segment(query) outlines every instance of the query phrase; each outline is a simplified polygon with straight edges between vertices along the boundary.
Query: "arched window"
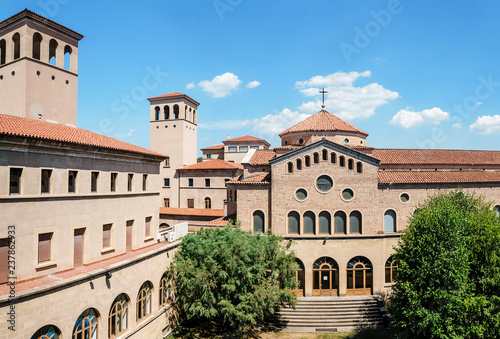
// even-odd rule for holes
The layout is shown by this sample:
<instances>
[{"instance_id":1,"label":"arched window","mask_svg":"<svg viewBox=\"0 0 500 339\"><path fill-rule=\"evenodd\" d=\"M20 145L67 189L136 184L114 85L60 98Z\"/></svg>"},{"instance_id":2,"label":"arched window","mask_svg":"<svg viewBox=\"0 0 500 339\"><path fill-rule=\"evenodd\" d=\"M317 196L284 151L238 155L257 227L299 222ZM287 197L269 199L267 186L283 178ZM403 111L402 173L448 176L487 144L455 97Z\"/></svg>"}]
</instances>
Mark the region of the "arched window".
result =
<instances>
[{"instance_id":1,"label":"arched window","mask_svg":"<svg viewBox=\"0 0 500 339\"><path fill-rule=\"evenodd\" d=\"M164 108L164 119L166 120L170 119L170 107L167 105L165 105Z\"/></svg>"},{"instance_id":2,"label":"arched window","mask_svg":"<svg viewBox=\"0 0 500 339\"><path fill-rule=\"evenodd\" d=\"M385 268L385 283L389 283L393 282L397 275L398 266L396 261L394 261L392 256L386 261Z\"/></svg>"},{"instance_id":3,"label":"arched window","mask_svg":"<svg viewBox=\"0 0 500 339\"><path fill-rule=\"evenodd\" d=\"M341 167L345 167L345 160L344 156L340 156L339 159L339 166Z\"/></svg>"},{"instance_id":4,"label":"arched window","mask_svg":"<svg viewBox=\"0 0 500 339\"><path fill-rule=\"evenodd\" d=\"M129 299L126 295L122 293L115 298L112 305L110 310L108 319L109 325L108 332L109 330L109 338L113 338L119 335L127 330L128 326L128 305Z\"/></svg>"},{"instance_id":5,"label":"arched window","mask_svg":"<svg viewBox=\"0 0 500 339\"><path fill-rule=\"evenodd\" d=\"M156 121L160 120L160 107L156 106L154 110L155 110L155 120L158 120Z\"/></svg>"},{"instance_id":6,"label":"arched window","mask_svg":"<svg viewBox=\"0 0 500 339\"><path fill-rule=\"evenodd\" d=\"M167 273L164 273L161 279L159 287L159 305L160 307L166 305L172 301L172 297L169 284L169 280L167 276Z\"/></svg>"},{"instance_id":7,"label":"arched window","mask_svg":"<svg viewBox=\"0 0 500 339\"><path fill-rule=\"evenodd\" d=\"M496 205L494 208L494 209L496 212L496 216L499 217L500 217L500 205Z\"/></svg>"},{"instance_id":8,"label":"arched window","mask_svg":"<svg viewBox=\"0 0 500 339\"><path fill-rule=\"evenodd\" d=\"M353 170L354 168L354 163L352 159L349 159L348 162L348 168L349 170Z\"/></svg>"},{"instance_id":9,"label":"arched window","mask_svg":"<svg viewBox=\"0 0 500 339\"><path fill-rule=\"evenodd\" d=\"M187 119L188 116L187 105L185 105L185 112L184 119Z\"/></svg>"},{"instance_id":10,"label":"arched window","mask_svg":"<svg viewBox=\"0 0 500 339\"><path fill-rule=\"evenodd\" d=\"M193 121L192 119L193 123L196 123L196 110L193 110Z\"/></svg>"},{"instance_id":11,"label":"arched window","mask_svg":"<svg viewBox=\"0 0 500 339\"><path fill-rule=\"evenodd\" d=\"M301 170L302 168L302 161L301 159L297 159L296 162L296 164L297 170Z\"/></svg>"},{"instance_id":12,"label":"arched window","mask_svg":"<svg viewBox=\"0 0 500 339\"><path fill-rule=\"evenodd\" d=\"M21 42L21 38L19 33L15 33L13 36L12 40L13 44L13 59L15 60L20 58Z\"/></svg>"},{"instance_id":13,"label":"arched window","mask_svg":"<svg viewBox=\"0 0 500 339\"><path fill-rule=\"evenodd\" d=\"M174 105L174 119L179 119L179 107L176 103L176 105Z\"/></svg>"},{"instance_id":14,"label":"arched window","mask_svg":"<svg viewBox=\"0 0 500 339\"><path fill-rule=\"evenodd\" d=\"M387 210L384 214L384 232L387 233L392 233L396 232L396 212L393 210Z\"/></svg>"},{"instance_id":15,"label":"arched window","mask_svg":"<svg viewBox=\"0 0 500 339\"><path fill-rule=\"evenodd\" d=\"M354 295L371 294L371 292L373 277L372 265L370 261L366 257L358 256L353 258L348 262L347 267L347 295Z\"/></svg>"},{"instance_id":16,"label":"arched window","mask_svg":"<svg viewBox=\"0 0 500 339\"><path fill-rule=\"evenodd\" d=\"M323 151L322 149L322 160L324 161L328 160L328 152L325 148Z\"/></svg>"},{"instance_id":17,"label":"arched window","mask_svg":"<svg viewBox=\"0 0 500 339\"><path fill-rule=\"evenodd\" d=\"M3 40L0 40L0 65L2 65L6 63L6 43L5 39L1 39Z\"/></svg>"},{"instance_id":18,"label":"arched window","mask_svg":"<svg viewBox=\"0 0 500 339\"><path fill-rule=\"evenodd\" d=\"M31 336L31 339L58 339L61 334L61 332L56 326L52 325L46 325L41 328L37 331Z\"/></svg>"},{"instance_id":19,"label":"arched window","mask_svg":"<svg viewBox=\"0 0 500 339\"><path fill-rule=\"evenodd\" d=\"M56 40L52 39L51 39L49 43L49 63L52 65L56 65L56 57L58 44Z\"/></svg>"},{"instance_id":20,"label":"arched window","mask_svg":"<svg viewBox=\"0 0 500 339\"><path fill-rule=\"evenodd\" d=\"M313 212L309 211L305 213L304 214L304 230L303 234L315 234L315 215Z\"/></svg>"},{"instance_id":21,"label":"arched window","mask_svg":"<svg viewBox=\"0 0 500 339\"><path fill-rule=\"evenodd\" d=\"M362 217L360 212L358 211L354 211L350 213L349 221L350 225L350 233L353 234L359 233L360 235L362 232Z\"/></svg>"},{"instance_id":22,"label":"arched window","mask_svg":"<svg viewBox=\"0 0 500 339\"><path fill-rule=\"evenodd\" d=\"M318 153L314 153L313 155L314 163L319 163L319 155Z\"/></svg>"},{"instance_id":23,"label":"arched window","mask_svg":"<svg viewBox=\"0 0 500 339\"><path fill-rule=\"evenodd\" d=\"M302 261L297 258L296 257L295 261L299 269L295 269L296 277L297 283L298 281L297 289L291 292L295 292L295 294L299 296L304 296L305 276L305 269L303 264Z\"/></svg>"},{"instance_id":24,"label":"arched window","mask_svg":"<svg viewBox=\"0 0 500 339\"><path fill-rule=\"evenodd\" d=\"M89 308L82 313L77 319L74 326L73 330L72 339L97 339L98 327L98 314L96 310L92 308Z\"/></svg>"},{"instance_id":25,"label":"arched window","mask_svg":"<svg viewBox=\"0 0 500 339\"><path fill-rule=\"evenodd\" d=\"M338 269L338 265L335 260L329 257L321 257L314 262L313 267L313 291L312 295L315 296L326 295L324 296L337 295L338 293L338 284L339 278Z\"/></svg>"},{"instance_id":26,"label":"arched window","mask_svg":"<svg viewBox=\"0 0 500 339\"><path fill-rule=\"evenodd\" d=\"M331 161L332 165L334 163L336 163L336 154L332 152L330 156Z\"/></svg>"},{"instance_id":27,"label":"arched window","mask_svg":"<svg viewBox=\"0 0 500 339\"><path fill-rule=\"evenodd\" d=\"M331 215L329 212L325 211L324 211L319 214L319 233L322 234L330 234L331 232Z\"/></svg>"},{"instance_id":28,"label":"arched window","mask_svg":"<svg viewBox=\"0 0 500 339\"><path fill-rule=\"evenodd\" d=\"M310 156L305 156L305 167L310 167Z\"/></svg>"},{"instance_id":29,"label":"arched window","mask_svg":"<svg viewBox=\"0 0 500 339\"><path fill-rule=\"evenodd\" d=\"M299 234L300 226L300 216L298 212L293 211L288 214L288 233L291 234Z\"/></svg>"},{"instance_id":30,"label":"arched window","mask_svg":"<svg viewBox=\"0 0 500 339\"><path fill-rule=\"evenodd\" d=\"M35 59L40 60L41 56L41 47L42 37L40 33L36 32L33 35L32 53L32 57Z\"/></svg>"},{"instance_id":31,"label":"arched window","mask_svg":"<svg viewBox=\"0 0 500 339\"><path fill-rule=\"evenodd\" d=\"M293 173L293 163L289 162L287 168L288 166L288 173Z\"/></svg>"},{"instance_id":32,"label":"arched window","mask_svg":"<svg viewBox=\"0 0 500 339\"><path fill-rule=\"evenodd\" d=\"M362 164L361 162L357 162L356 167L356 172L358 173L362 173Z\"/></svg>"},{"instance_id":33,"label":"arched window","mask_svg":"<svg viewBox=\"0 0 500 339\"><path fill-rule=\"evenodd\" d=\"M264 213L262 211L258 210L253 213L253 231L256 232L264 233L265 229L264 217Z\"/></svg>"},{"instance_id":34,"label":"arched window","mask_svg":"<svg viewBox=\"0 0 500 339\"><path fill-rule=\"evenodd\" d=\"M64 48L64 69L69 70L71 70L71 60L72 48L68 45L67 44Z\"/></svg>"},{"instance_id":35,"label":"arched window","mask_svg":"<svg viewBox=\"0 0 500 339\"><path fill-rule=\"evenodd\" d=\"M345 234L346 232L346 213L342 211L339 211L335 213L334 218L334 233L337 234Z\"/></svg>"},{"instance_id":36,"label":"arched window","mask_svg":"<svg viewBox=\"0 0 500 339\"><path fill-rule=\"evenodd\" d=\"M211 199L208 197L207 197L204 199L205 209L211 209Z\"/></svg>"},{"instance_id":37,"label":"arched window","mask_svg":"<svg viewBox=\"0 0 500 339\"><path fill-rule=\"evenodd\" d=\"M138 321L143 319L151 313L151 294L152 286L150 282L145 282L141 287L139 292L137 296L137 301L136 320Z\"/></svg>"}]
</instances>

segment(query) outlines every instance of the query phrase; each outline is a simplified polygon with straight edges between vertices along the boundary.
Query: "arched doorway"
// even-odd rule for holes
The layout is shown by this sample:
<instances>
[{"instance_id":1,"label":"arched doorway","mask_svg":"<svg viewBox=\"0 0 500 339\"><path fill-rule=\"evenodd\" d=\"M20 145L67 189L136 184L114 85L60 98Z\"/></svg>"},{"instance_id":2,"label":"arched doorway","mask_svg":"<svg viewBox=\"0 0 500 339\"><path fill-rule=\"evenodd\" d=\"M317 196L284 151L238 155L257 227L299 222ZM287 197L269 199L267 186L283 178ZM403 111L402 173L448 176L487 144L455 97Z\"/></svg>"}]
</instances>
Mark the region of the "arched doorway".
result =
<instances>
[{"instance_id":1,"label":"arched doorway","mask_svg":"<svg viewBox=\"0 0 500 339\"><path fill-rule=\"evenodd\" d=\"M305 276L305 269L303 264L301 260L297 259L295 260L299 268L295 270L296 278L298 282L297 289L293 290L292 292L293 292L298 296L304 296Z\"/></svg>"},{"instance_id":2,"label":"arched doorway","mask_svg":"<svg viewBox=\"0 0 500 339\"><path fill-rule=\"evenodd\" d=\"M335 260L329 257L322 257L314 262L313 267L313 287L312 296L325 296L338 295L338 283L339 279L338 270L338 266Z\"/></svg>"},{"instance_id":3,"label":"arched doorway","mask_svg":"<svg viewBox=\"0 0 500 339\"><path fill-rule=\"evenodd\" d=\"M359 295L372 294L373 274L372 265L370 261L366 258L361 256L353 257L348 263L347 268L347 288L346 295Z\"/></svg>"}]
</instances>

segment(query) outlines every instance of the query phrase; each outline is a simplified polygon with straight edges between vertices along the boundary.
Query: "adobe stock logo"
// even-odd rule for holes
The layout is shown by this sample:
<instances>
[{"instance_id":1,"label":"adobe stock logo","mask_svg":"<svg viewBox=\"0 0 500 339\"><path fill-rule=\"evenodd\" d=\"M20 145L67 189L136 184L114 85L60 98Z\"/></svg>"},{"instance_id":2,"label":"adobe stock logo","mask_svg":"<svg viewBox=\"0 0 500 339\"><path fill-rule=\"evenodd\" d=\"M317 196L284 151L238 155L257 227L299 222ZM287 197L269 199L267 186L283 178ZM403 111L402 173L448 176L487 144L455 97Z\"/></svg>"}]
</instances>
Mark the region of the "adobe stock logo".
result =
<instances>
[{"instance_id":1,"label":"adobe stock logo","mask_svg":"<svg viewBox=\"0 0 500 339\"><path fill-rule=\"evenodd\" d=\"M345 42L341 42L339 46L347 62L350 63L354 54L360 54L364 48L368 47L374 38L375 38L381 33L383 28L389 26L395 16L399 14L404 10L399 0L390 0L387 4L387 9L383 9L377 12L373 10L370 12L370 16L374 19L369 21L361 28L356 25L353 29L355 33L352 44Z\"/></svg>"},{"instance_id":2,"label":"adobe stock logo","mask_svg":"<svg viewBox=\"0 0 500 339\"><path fill-rule=\"evenodd\" d=\"M221 21L225 20L224 19L224 16L226 12L231 12L239 5L244 1L242 0L214 0L213 2L213 6Z\"/></svg>"}]
</instances>

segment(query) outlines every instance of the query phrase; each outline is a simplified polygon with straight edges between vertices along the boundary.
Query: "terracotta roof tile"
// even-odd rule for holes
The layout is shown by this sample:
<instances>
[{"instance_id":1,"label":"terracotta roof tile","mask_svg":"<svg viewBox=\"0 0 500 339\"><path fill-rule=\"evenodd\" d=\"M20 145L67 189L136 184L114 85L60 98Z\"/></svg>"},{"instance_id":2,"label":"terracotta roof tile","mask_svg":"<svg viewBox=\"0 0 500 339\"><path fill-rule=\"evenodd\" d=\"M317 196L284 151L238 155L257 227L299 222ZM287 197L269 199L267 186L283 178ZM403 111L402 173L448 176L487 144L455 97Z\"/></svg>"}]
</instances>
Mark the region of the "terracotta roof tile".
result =
<instances>
[{"instance_id":1,"label":"terracotta roof tile","mask_svg":"<svg viewBox=\"0 0 500 339\"><path fill-rule=\"evenodd\" d=\"M175 97L181 98L185 98L197 105L199 105L199 103L195 100L185 94L176 92L171 92L173 93L170 93L153 97L148 98L147 100L152 101L150 100L168 99L177 98Z\"/></svg>"},{"instance_id":2,"label":"terracotta roof tile","mask_svg":"<svg viewBox=\"0 0 500 339\"><path fill-rule=\"evenodd\" d=\"M246 185L266 185L270 184L270 175L271 174L268 173L264 174L248 178L246 178L242 180L240 179L244 176L241 175L234 179L228 182L229 184Z\"/></svg>"},{"instance_id":3,"label":"terracotta roof tile","mask_svg":"<svg viewBox=\"0 0 500 339\"><path fill-rule=\"evenodd\" d=\"M217 226L224 226L228 225L230 219L234 220L236 219L236 215L233 215L229 216L224 216L210 221L205 223L206 225Z\"/></svg>"},{"instance_id":4,"label":"terracotta roof tile","mask_svg":"<svg viewBox=\"0 0 500 339\"><path fill-rule=\"evenodd\" d=\"M251 136L247 135L245 136L239 137L222 141L224 144L232 142L253 142L257 141L258 142L262 142L268 145L270 145L266 140L258 138Z\"/></svg>"},{"instance_id":5,"label":"terracotta roof tile","mask_svg":"<svg viewBox=\"0 0 500 339\"><path fill-rule=\"evenodd\" d=\"M220 217L225 215L224 209L206 209L184 208L172 208L160 207L160 214L171 215L195 216L199 216Z\"/></svg>"},{"instance_id":6,"label":"terracotta roof tile","mask_svg":"<svg viewBox=\"0 0 500 339\"><path fill-rule=\"evenodd\" d=\"M200 170L232 170L243 169L243 166L241 164L229 162L219 159L212 159L214 160L205 161L191 165L182 167L178 169L179 171Z\"/></svg>"},{"instance_id":7,"label":"terracotta roof tile","mask_svg":"<svg viewBox=\"0 0 500 339\"><path fill-rule=\"evenodd\" d=\"M345 121L330 113L324 110L322 110L295 125L291 127L279 134L280 137L286 134L297 132L324 132L333 131L346 132L357 133L366 136L369 134L361 130Z\"/></svg>"},{"instance_id":8,"label":"terracotta roof tile","mask_svg":"<svg viewBox=\"0 0 500 339\"><path fill-rule=\"evenodd\" d=\"M292 150L297 149L302 147L303 146L293 145L285 145L283 146L275 147L274 150Z\"/></svg>"},{"instance_id":9,"label":"terracotta roof tile","mask_svg":"<svg viewBox=\"0 0 500 339\"><path fill-rule=\"evenodd\" d=\"M380 166L389 165L470 165L500 165L500 151L485 151L463 150L440 150L418 149L373 149L372 156L381 160Z\"/></svg>"},{"instance_id":10,"label":"terracotta roof tile","mask_svg":"<svg viewBox=\"0 0 500 339\"><path fill-rule=\"evenodd\" d=\"M472 183L500 183L500 172L490 171L436 171L432 172L428 171L403 171L399 172L386 171L378 173L379 183L386 184L433 184L431 183L440 184L449 184Z\"/></svg>"},{"instance_id":11,"label":"terracotta roof tile","mask_svg":"<svg viewBox=\"0 0 500 339\"><path fill-rule=\"evenodd\" d=\"M0 134L48 140L88 146L145 154L163 157L166 157L161 154L144 148L102 135L79 128L53 123L19 117L0 114Z\"/></svg>"},{"instance_id":12,"label":"terracotta roof tile","mask_svg":"<svg viewBox=\"0 0 500 339\"><path fill-rule=\"evenodd\" d=\"M217 145L213 146L207 147L201 149L202 151L205 150L222 150L224 149L224 145Z\"/></svg>"},{"instance_id":13,"label":"terracotta roof tile","mask_svg":"<svg viewBox=\"0 0 500 339\"><path fill-rule=\"evenodd\" d=\"M254 154L250 160L250 164L253 165L260 165L269 164L269 160L275 157L276 153L272 150L256 150Z\"/></svg>"}]
</instances>

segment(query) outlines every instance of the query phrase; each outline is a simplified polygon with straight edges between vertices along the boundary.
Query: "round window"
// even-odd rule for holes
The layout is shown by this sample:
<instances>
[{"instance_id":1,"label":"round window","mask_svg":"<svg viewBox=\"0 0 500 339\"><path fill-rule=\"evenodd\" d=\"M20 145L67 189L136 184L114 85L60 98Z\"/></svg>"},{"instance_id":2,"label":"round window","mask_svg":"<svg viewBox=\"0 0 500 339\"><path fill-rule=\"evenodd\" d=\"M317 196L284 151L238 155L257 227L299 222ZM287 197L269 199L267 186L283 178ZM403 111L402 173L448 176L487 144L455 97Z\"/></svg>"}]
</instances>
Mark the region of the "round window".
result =
<instances>
[{"instance_id":1,"label":"round window","mask_svg":"<svg viewBox=\"0 0 500 339\"><path fill-rule=\"evenodd\" d=\"M351 189L347 188L342 191L342 198L345 200L349 200L353 199L354 195L354 193Z\"/></svg>"},{"instance_id":2,"label":"round window","mask_svg":"<svg viewBox=\"0 0 500 339\"><path fill-rule=\"evenodd\" d=\"M345 138L344 141L345 144L348 144L349 143L349 139L347 138Z\"/></svg>"},{"instance_id":3,"label":"round window","mask_svg":"<svg viewBox=\"0 0 500 339\"><path fill-rule=\"evenodd\" d=\"M307 197L307 192L306 190L301 188L302 189L298 189L295 194L298 201L299 200L305 200Z\"/></svg>"},{"instance_id":4,"label":"round window","mask_svg":"<svg viewBox=\"0 0 500 339\"><path fill-rule=\"evenodd\" d=\"M325 192L329 191L333 186L333 179L326 175L323 175L319 177L316 182L318 190Z\"/></svg>"},{"instance_id":5,"label":"round window","mask_svg":"<svg viewBox=\"0 0 500 339\"><path fill-rule=\"evenodd\" d=\"M402 203L406 203L408 202L410 198L408 194L407 193L403 193L402 195L401 193L400 199Z\"/></svg>"},{"instance_id":6,"label":"round window","mask_svg":"<svg viewBox=\"0 0 500 339\"><path fill-rule=\"evenodd\" d=\"M302 139L301 140L300 138L299 143L301 146L304 142L304 140Z\"/></svg>"}]
</instances>

